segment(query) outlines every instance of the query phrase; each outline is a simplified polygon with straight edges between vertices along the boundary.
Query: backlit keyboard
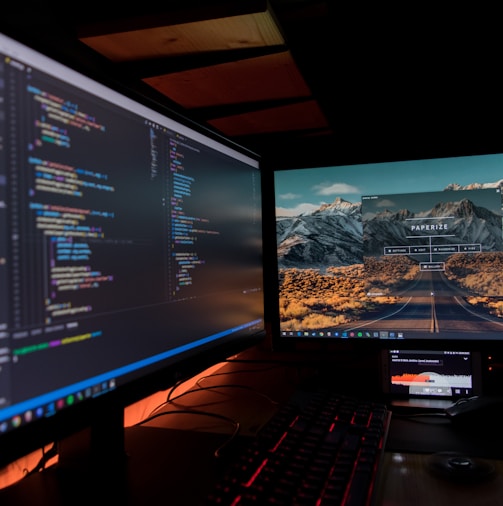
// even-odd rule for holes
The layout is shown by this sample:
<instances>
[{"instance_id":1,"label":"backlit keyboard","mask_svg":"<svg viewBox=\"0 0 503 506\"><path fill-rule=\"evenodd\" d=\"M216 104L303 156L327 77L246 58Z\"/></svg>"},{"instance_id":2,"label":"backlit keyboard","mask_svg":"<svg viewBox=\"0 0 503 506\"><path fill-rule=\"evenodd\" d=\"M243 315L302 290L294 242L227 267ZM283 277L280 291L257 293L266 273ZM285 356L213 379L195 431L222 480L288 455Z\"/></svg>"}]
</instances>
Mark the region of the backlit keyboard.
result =
<instances>
[{"instance_id":1,"label":"backlit keyboard","mask_svg":"<svg viewBox=\"0 0 503 506\"><path fill-rule=\"evenodd\" d=\"M221 478L209 496L207 504L212 506L263 505L310 505L317 506L330 505L363 506L371 504L374 486L380 467L391 416L385 405L327 391L297 392L289 402L285 403L250 442L246 444L224 469Z\"/></svg>"}]
</instances>

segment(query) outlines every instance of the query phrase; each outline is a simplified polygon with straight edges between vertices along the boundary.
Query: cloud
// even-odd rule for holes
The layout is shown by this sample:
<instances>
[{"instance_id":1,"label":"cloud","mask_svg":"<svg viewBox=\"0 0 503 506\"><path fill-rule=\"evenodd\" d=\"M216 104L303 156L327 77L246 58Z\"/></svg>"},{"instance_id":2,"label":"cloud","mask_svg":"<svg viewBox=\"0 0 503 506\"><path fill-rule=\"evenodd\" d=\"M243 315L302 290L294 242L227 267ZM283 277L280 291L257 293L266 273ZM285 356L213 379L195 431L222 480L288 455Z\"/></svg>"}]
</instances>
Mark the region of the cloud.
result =
<instances>
[{"instance_id":1,"label":"cloud","mask_svg":"<svg viewBox=\"0 0 503 506\"><path fill-rule=\"evenodd\" d=\"M327 182L314 186L313 189L318 195L328 196L333 195L356 194L360 193L357 187L351 185L346 183L329 183Z\"/></svg>"},{"instance_id":2,"label":"cloud","mask_svg":"<svg viewBox=\"0 0 503 506\"><path fill-rule=\"evenodd\" d=\"M393 207L395 206L395 202L389 199L382 199L381 201L380 199L376 205L376 207Z\"/></svg>"},{"instance_id":3,"label":"cloud","mask_svg":"<svg viewBox=\"0 0 503 506\"><path fill-rule=\"evenodd\" d=\"M302 195L291 193L287 193L279 195L279 198L283 200L292 200L300 197Z\"/></svg>"},{"instance_id":4,"label":"cloud","mask_svg":"<svg viewBox=\"0 0 503 506\"><path fill-rule=\"evenodd\" d=\"M301 203L296 206L291 208L279 207L276 208L276 216L281 217L287 217L298 216L302 214L308 214L320 208L318 206L313 204L307 203Z\"/></svg>"}]
</instances>

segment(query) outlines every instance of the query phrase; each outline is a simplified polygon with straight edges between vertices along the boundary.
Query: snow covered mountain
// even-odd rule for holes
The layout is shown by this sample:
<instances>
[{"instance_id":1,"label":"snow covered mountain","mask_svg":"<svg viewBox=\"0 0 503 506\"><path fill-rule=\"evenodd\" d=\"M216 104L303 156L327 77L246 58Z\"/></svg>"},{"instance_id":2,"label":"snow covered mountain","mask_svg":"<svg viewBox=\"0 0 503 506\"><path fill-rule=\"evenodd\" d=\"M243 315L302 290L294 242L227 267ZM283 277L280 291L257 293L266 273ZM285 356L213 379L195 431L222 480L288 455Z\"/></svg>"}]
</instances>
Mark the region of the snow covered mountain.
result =
<instances>
[{"instance_id":1,"label":"snow covered mountain","mask_svg":"<svg viewBox=\"0 0 503 506\"><path fill-rule=\"evenodd\" d=\"M363 262L362 249L362 239L363 235L361 215L361 203L351 203L339 197L332 203L323 205L312 213L298 216L278 219L276 224L278 251L278 257L281 267L295 267L299 268L337 266L349 265Z\"/></svg>"},{"instance_id":2,"label":"snow covered mountain","mask_svg":"<svg viewBox=\"0 0 503 506\"><path fill-rule=\"evenodd\" d=\"M432 208L415 214L404 208L397 212L383 211L366 220L363 227L361 203L352 203L338 197L330 204L325 204L313 212L293 217L278 218L276 225L279 268L295 267L300 268L314 267L323 269L329 266L345 266L363 262L363 255L382 255L383 245L405 245L410 243L406 237L411 235L411 222L416 226L423 224L440 223L436 218L449 216L448 229L448 238L443 239L445 244L481 244L483 251L503 250L501 217L485 208L476 206L466 198L456 202L440 202ZM465 187L451 185L445 190L456 190L474 188L493 188L503 184L503 180L489 185L472 185Z\"/></svg>"}]
</instances>

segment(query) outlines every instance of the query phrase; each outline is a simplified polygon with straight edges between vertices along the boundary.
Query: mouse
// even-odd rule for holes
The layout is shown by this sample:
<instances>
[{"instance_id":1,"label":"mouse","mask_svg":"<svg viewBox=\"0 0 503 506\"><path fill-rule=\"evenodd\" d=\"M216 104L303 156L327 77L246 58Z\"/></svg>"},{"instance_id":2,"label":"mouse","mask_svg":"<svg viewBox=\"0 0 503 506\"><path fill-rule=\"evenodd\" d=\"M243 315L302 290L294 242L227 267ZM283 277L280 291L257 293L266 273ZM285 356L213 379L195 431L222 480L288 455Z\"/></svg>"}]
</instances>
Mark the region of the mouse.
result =
<instances>
[{"instance_id":1,"label":"mouse","mask_svg":"<svg viewBox=\"0 0 503 506\"><path fill-rule=\"evenodd\" d=\"M477 396L457 401L451 406L445 409L445 413L450 420L455 423L472 423L477 422L490 424L494 420L499 420L503 411L503 397L497 396Z\"/></svg>"}]
</instances>

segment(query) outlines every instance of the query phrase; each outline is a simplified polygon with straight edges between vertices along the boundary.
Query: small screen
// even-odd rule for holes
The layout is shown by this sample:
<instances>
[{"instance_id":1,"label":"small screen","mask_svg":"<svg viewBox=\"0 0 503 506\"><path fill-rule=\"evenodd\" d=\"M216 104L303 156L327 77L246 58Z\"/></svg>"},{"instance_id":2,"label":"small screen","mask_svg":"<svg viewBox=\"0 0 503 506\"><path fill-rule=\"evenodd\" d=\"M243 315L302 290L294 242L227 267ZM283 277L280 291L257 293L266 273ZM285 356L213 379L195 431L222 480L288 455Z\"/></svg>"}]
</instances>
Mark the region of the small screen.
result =
<instances>
[{"instance_id":1,"label":"small screen","mask_svg":"<svg viewBox=\"0 0 503 506\"><path fill-rule=\"evenodd\" d=\"M467 397L474 395L474 366L471 352L465 351L405 350L388 350L388 361L384 380L388 385L388 392L403 397L423 397L444 398Z\"/></svg>"}]
</instances>

